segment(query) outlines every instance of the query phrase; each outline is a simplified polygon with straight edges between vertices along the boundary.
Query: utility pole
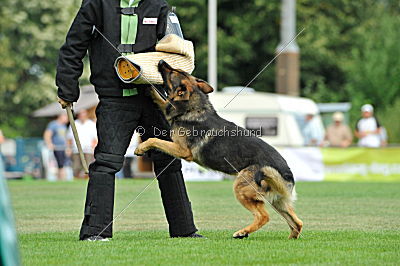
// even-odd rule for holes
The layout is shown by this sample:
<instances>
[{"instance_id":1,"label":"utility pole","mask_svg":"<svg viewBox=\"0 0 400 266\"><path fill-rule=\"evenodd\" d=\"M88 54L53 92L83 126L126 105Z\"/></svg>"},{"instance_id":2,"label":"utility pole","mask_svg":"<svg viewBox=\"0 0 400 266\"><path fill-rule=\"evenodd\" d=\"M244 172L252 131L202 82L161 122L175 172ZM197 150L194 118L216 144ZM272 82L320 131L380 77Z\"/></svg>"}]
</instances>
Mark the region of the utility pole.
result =
<instances>
[{"instance_id":1,"label":"utility pole","mask_svg":"<svg viewBox=\"0 0 400 266\"><path fill-rule=\"evenodd\" d=\"M217 0L209 0L208 3L208 81L211 86L217 91Z\"/></svg>"},{"instance_id":2,"label":"utility pole","mask_svg":"<svg viewBox=\"0 0 400 266\"><path fill-rule=\"evenodd\" d=\"M294 39L286 48L277 59L276 78L276 93L285 94L295 96L299 96L299 47ZM283 48L286 45L296 36L296 0L282 0L281 15L280 42L275 53L279 53Z\"/></svg>"}]
</instances>

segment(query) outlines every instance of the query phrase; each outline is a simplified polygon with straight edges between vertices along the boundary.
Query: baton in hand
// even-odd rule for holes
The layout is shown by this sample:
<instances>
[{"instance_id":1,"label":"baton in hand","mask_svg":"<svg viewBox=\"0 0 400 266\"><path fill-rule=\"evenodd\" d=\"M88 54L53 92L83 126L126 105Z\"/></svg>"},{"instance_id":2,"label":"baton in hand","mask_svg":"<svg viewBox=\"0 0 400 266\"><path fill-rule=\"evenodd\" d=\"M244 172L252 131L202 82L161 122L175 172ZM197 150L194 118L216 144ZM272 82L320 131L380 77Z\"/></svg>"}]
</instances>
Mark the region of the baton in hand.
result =
<instances>
[{"instance_id":1,"label":"baton in hand","mask_svg":"<svg viewBox=\"0 0 400 266\"><path fill-rule=\"evenodd\" d=\"M67 113L68 117L71 127L74 137L75 142L77 146L81 162L83 167L86 174L90 173L89 172L86 160L84 156L83 152L79 138L75 123L74 117L72 112L71 105L67 105L66 108Z\"/></svg>"}]
</instances>

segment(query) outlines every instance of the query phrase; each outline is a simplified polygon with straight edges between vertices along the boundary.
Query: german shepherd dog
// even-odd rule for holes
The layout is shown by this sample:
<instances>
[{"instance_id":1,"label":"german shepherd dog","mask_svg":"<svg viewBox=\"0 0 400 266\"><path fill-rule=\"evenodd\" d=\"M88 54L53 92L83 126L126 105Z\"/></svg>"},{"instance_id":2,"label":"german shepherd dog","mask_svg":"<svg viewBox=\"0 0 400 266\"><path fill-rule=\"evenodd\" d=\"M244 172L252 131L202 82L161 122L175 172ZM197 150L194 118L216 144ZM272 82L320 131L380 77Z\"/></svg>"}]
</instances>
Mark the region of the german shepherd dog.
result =
<instances>
[{"instance_id":1,"label":"german shepherd dog","mask_svg":"<svg viewBox=\"0 0 400 266\"><path fill-rule=\"evenodd\" d=\"M171 127L171 136L172 142L155 138L151 138L140 144L135 151L135 155L142 155L150 149L157 149L175 157L195 162L205 167L231 175L237 176L234 183L234 192L238 201L254 215L254 222L233 234L233 238L243 238L256 231L269 221L269 216L264 206L266 200L287 220L291 231L288 239L297 239L300 235L303 224L294 212L293 203L295 199L294 180L293 175L285 160L274 148L255 136L250 131L240 127L220 117L216 112L210 102L207 94L213 91L212 87L204 81L196 78L178 69L174 69L165 62L160 60L158 67L167 90L167 100L162 99L156 91L150 90L153 99L163 112Z\"/></svg>"}]
</instances>

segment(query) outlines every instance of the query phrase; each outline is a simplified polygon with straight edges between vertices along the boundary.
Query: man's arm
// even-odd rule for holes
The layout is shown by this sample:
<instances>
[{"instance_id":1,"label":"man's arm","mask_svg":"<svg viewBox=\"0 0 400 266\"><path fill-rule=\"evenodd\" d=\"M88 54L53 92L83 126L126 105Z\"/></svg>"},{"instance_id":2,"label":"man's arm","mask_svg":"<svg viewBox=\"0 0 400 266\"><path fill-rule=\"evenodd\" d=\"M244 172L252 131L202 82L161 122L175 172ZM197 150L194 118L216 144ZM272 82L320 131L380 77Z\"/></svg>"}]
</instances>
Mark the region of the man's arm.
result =
<instances>
[{"instance_id":1,"label":"man's arm","mask_svg":"<svg viewBox=\"0 0 400 266\"><path fill-rule=\"evenodd\" d=\"M60 49L57 67L56 82L58 88L58 97L65 102L74 102L78 100L79 96L79 84L78 80L83 71L83 64L82 60L86 54L92 37L93 26L98 24L100 20L97 14L100 13L96 10L100 8L100 0L84 0L82 5L75 18L67 35L65 43Z\"/></svg>"},{"instance_id":2,"label":"man's arm","mask_svg":"<svg viewBox=\"0 0 400 266\"><path fill-rule=\"evenodd\" d=\"M345 126L344 131L344 139L342 141L341 145L342 147L346 147L350 146L352 142L353 136L351 132L351 129L347 126Z\"/></svg>"},{"instance_id":3,"label":"man's arm","mask_svg":"<svg viewBox=\"0 0 400 266\"><path fill-rule=\"evenodd\" d=\"M52 142L52 137L53 133L51 129L46 129L43 136L44 141L49 150L54 150L54 146Z\"/></svg>"},{"instance_id":4,"label":"man's arm","mask_svg":"<svg viewBox=\"0 0 400 266\"><path fill-rule=\"evenodd\" d=\"M354 132L354 135L359 139L365 137L365 134L359 131L358 130L357 128Z\"/></svg>"},{"instance_id":5,"label":"man's arm","mask_svg":"<svg viewBox=\"0 0 400 266\"><path fill-rule=\"evenodd\" d=\"M365 132L360 131L359 125L360 121L361 120L358 120L355 128L354 134L358 139L362 138L366 136L365 133Z\"/></svg>"},{"instance_id":6,"label":"man's arm","mask_svg":"<svg viewBox=\"0 0 400 266\"><path fill-rule=\"evenodd\" d=\"M377 129L372 133L379 134L381 133L381 129L382 127L377 118L375 116L375 122L376 120Z\"/></svg>"}]
</instances>

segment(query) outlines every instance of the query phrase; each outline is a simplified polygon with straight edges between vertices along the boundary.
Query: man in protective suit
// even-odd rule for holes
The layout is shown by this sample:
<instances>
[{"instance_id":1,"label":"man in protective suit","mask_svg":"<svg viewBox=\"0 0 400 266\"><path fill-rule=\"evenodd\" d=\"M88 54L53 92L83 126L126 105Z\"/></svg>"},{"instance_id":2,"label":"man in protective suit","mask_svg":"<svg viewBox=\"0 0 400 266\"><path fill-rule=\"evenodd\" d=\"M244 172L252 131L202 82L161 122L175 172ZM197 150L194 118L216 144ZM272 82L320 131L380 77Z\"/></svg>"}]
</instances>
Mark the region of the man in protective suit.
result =
<instances>
[{"instance_id":1,"label":"man in protective suit","mask_svg":"<svg viewBox=\"0 0 400 266\"><path fill-rule=\"evenodd\" d=\"M67 35L65 43L60 50L57 68L56 82L60 104L65 108L79 99L79 85L78 80L83 70L82 60L89 50L91 74L90 80L99 96L100 101L96 110L98 138L98 144L95 150L95 160L89 167L89 179L83 221L80 233L80 240L103 241L112 237L112 226L114 199L115 175L122 167L125 153L135 129L139 126L146 132L141 136L143 141L154 136L155 129L168 130L169 126L162 114L145 92L150 89L148 85L135 85L122 83L114 70L114 61L121 54L151 52L155 50L156 42L166 34L168 7L164 0L84 0ZM181 161L159 151L151 151L150 156L154 163L154 170L157 177L171 237L200 237L194 224L191 206L186 190L181 170ZM170 136L164 136L165 140Z\"/></svg>"}]
</instances>

